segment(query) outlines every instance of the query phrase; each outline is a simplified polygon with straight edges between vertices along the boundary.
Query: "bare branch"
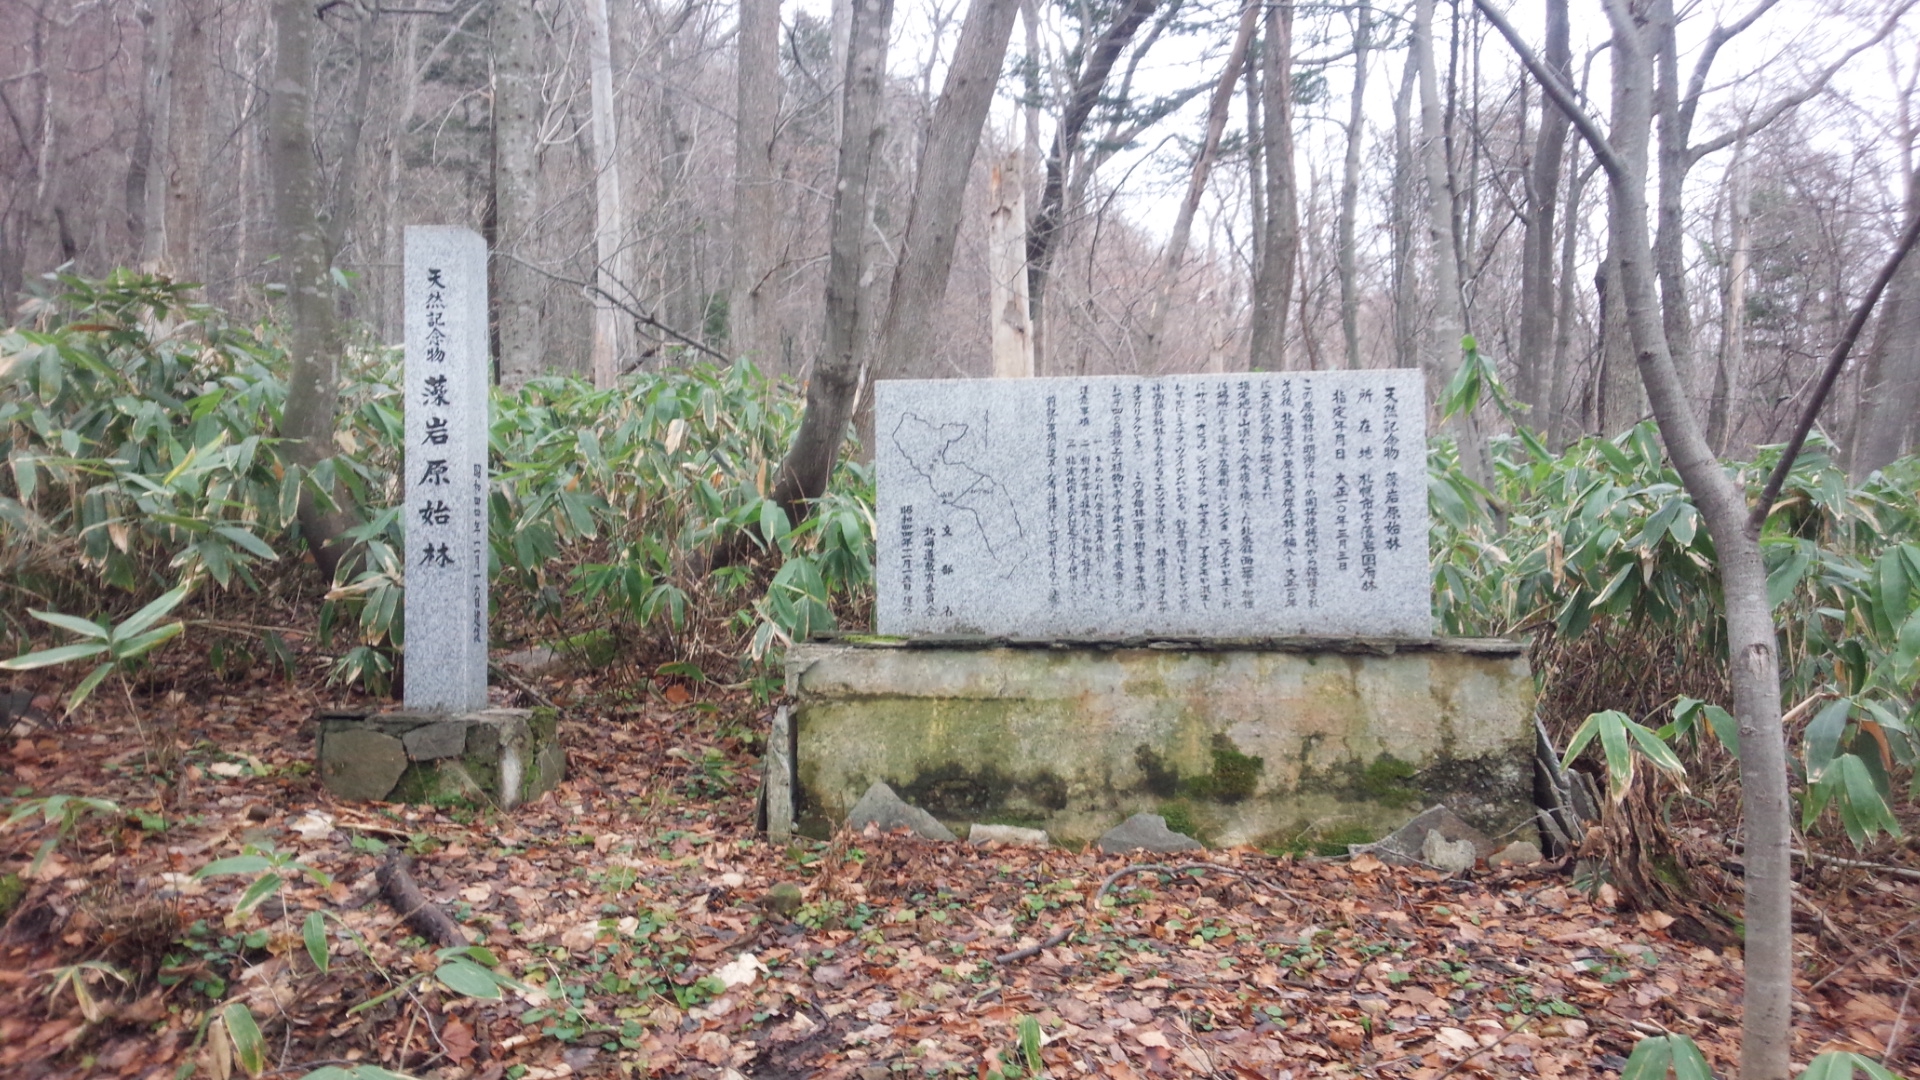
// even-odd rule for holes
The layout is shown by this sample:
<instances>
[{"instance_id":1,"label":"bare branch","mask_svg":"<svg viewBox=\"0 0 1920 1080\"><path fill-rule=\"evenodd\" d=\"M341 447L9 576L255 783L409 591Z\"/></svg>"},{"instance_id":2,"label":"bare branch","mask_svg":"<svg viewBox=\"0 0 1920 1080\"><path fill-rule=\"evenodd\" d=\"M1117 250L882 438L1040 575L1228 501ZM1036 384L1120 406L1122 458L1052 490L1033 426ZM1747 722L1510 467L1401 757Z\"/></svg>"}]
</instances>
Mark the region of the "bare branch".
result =
<instances>
[{"instance_id":1,"label":"bare branch","mask_svg":"<svg viewBox=\"0 0 1920 1080\"><path fill-rule=\"evenodd\" d=\"M1619 179L1625 175L1625 166L1593 117L1582 107L1573 91L1560 78L1558 74L1544 64L1506 18L1492 6L1491 0L1474 0L1475 6L1488 18L1555 105L1567 116L1594 152L1598 162L1612 178Z\"/></svg>"},{"instance_id":2,"label":"bare branch","mask_svg":"<svg viewBox=\"0 0 1920 1080\"><path fill-rule=\"evenodd\" d=\"M1792 110L1823 92L1835 74L1861 52L1878 44L1891 34L1899 21L1915 4L1917 0L1903 0L1883 22L1875 34L1847 51L1820 72L1807 86L1775 103L1764 112L1733 129L1688 150L1689 164L1749 137L1770 125ZM1704 79L1704 72L1696 68L1696 79ZM1690 95L1697 89L1689 86ZM1689 101L1689 109L1696 102Z\"/></svg>"}]
</instances>

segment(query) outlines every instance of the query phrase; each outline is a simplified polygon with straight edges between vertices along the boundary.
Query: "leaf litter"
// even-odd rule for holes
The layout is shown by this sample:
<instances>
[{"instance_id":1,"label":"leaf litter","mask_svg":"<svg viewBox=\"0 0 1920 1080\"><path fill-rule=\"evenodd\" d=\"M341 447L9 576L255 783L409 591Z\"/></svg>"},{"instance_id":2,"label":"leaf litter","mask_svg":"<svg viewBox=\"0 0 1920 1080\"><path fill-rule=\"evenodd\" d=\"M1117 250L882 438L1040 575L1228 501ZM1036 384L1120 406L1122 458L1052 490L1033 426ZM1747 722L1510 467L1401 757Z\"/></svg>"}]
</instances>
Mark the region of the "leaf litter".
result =
<instances>
[{"instance_id":1,"label":"leaf litter","mask_svg":"<svg viewBox=\"0 0 1920 1080\"><path fill-rule=\"evenodd\" d=\"M177 692L149 705L142 742L106 717L24 735L5 747L10 789L118 799L125 820L89 819L42 865L0 945L0 1076L152 1077L244 1075L217 1029L223 1005L242 1001L260 1022L276 1076L323 1064L370 1064L444 1080L554 1080L561 1077L845 1077L1034 1075L1105 1078L1615 1076L1638 1038L1673 1031L1693 1036L1722 1076L1738 1062L1741 959L1677 939L1662 912L1625 913L1574 888L1564 869L1542 865L1454 880L1372 858L1312 859L1236 848L1161 872L1094 851L958 845L871 833L775 845L753 829L758 709L724 693L574 711L597 719L563 723L570 774L557 791L513 812L334 802L311 775L313 697L287 687L190 701ZM1822 879L1822 923L1799 935L1796 1054L1913 1046L1913 898L1861 874ZM394 853L410 854L417 883L514 982L489 1001L435 982L436 952L380 900L374 872ZM269 847L324 875L289 873L278 894L237 916L247 877L193 877L207 862ZM52 971L99 959L131 982L74 974L82 993L48 994ZM25 868L41 838L18 829L0 836L10 868ZM331 963L316 967L302 923L322 911Z\"/></svg>"}]
</instances>

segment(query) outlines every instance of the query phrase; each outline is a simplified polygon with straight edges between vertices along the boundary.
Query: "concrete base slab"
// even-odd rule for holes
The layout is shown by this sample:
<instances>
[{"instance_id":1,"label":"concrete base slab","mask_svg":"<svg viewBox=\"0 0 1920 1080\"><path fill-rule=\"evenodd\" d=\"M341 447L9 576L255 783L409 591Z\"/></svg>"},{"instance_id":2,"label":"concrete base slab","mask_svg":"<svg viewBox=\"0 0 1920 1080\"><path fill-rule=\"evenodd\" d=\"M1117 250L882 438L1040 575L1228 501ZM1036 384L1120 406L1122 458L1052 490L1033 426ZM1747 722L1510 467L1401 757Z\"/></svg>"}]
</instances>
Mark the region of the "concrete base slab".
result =
<instances>
[{"instance_id":1,"label":"concrete base slab","mask_svg":"<svg viewBox=\"0 0 1920 1080\"><path fill-rule=\"evenodd\" d=\"M565 754L559 743L555 718L550 710L494 709L455 715L433 713L323 714L319 717L318 756L321 781L337 798L431 804L463 802L509 809L553 789L564 776Z\"/></svg>"},{"instance_id":2,"label":"concrete base slab","mask_svg":"<svg viewBox=\"0 0 1920 1080\"><path fill-rule=\"evenodd\" d=\"M1531 834L1533 686L1522 647L1516 642L1462 639L1092 643L862 639L795 645L788 654L797 825L818 835L836 827L876 780L957 830L974 821L1036 827L1067 843L1089 842L1135 812L1153 812L1212 846L1364 842L1387 834L1425 807L1442 802L1488 835Z\"/></svg>"}]
</instances>

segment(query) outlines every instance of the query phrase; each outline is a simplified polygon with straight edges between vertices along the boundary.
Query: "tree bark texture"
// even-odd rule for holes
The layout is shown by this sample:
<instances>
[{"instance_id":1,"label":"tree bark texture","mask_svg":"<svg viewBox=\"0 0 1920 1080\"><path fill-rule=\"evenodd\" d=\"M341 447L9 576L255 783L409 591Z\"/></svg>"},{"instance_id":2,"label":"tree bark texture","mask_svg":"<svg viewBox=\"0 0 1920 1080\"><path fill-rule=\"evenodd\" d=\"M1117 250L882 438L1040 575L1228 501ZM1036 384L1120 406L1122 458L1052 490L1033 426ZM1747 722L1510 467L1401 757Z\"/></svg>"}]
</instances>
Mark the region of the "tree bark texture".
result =
<instances>
[{"instance_id":1,"label":"tree bark texture","mask_svg":"<svg viewBox=\"0 0 1920 1080\"><path fill-rule=\"evenodd\" d=\"M1284 2L1265 5L1260 58L1265 217L1262 226L1261 255L1254 281L1249 328L1249 371L1284 370L1288 320L1299 240L1298 200L1294 157L1291 28L1292 3Z\"/></svg>"},{"instance_id":2,"label":"tree bark texture","mask_svg":"<svg viewBox=\"0 0 1920 1080\"><path fill-rule=\"evenodd\" d=\"M318 21L306 0L273 0L276 47L268 111L269 159L277 242L281 255L289 320L288 349L290 370L281 426L291 460L309 473L333 455L338 389L338 360L341 350L327 238L319 218L320 177L311 137L312 37ZM331 580L346 549L342 535L355 521L349 512L317 495L311 483L303 486L298 512L301 531L325 577Z\"/></svg>"},{"instance_id":3,"label":"tree bark texture","mask_svg":"<svg viewBox=\"0 0 1920 1080\"><path fill-rule=\"evenodd\" d=\"M776 316L780 200L773 158L780 104L780 0L741 0L736 46L736 112L732 286L729 304L729 323L733 355L747 357L766 368L780 355L780 328Z\"/></svg>"},{"instance_id":4,"label":"tree bark texture","mask_svg":"<svg viewBox=\"0 0 1920 1080\"><path fill-rule=\"evenodd\" d=\"M961 221L964 194L1019 7L1019 0L973 0L963 23L958 45L932 116L916 173L908 219L881 329L876 360L870 365L872 378L937 377L929 345L930 327L945 295Z\"/></svg>"},{"instance_id":5,"label":"tree bark texture","mask_svg":"<svg viewBox=\"0 0 1920 1080\"><path fill-rule=\"evenodd\" d=\"M1723 299L1721 343L1707 414L1707 439L1717 454L1727 454L1730 437L1735 429L1731 415L1745 367L1746 311L1750 256L1750 180L1744 142L1737 144L1727 178L1729 231L1728 262Z\"/></svg>"},{"instance_id":6,"label":"tree bark texture","mask_svg":"<svg viewBox=\"0 0 1920 1080\"><path fill-rule=\"evenodd\" d=\"M538 204L536 185L538 128L542 97L535 59L536 18L529 0L493 0L492 35L493 67L493 277L495 281L498 377L502 386L516 389L541 371L540 281L536 271L526 263L534 251L530 241L535 229Z\"/></svg>"},{"instance_id":7,"label":"tree bark texture","mask_svg":"<svg viewBox=\"0 0 1920 1080\"><path fill-rule=\"evenodd\" d=\"M611 35L607 0L583 0L590 28L590 89L594 158L596 285L603 295L595 298L590 370L596 388L612 388L618 373L620 321L617 309L608 298L631 288L631 276L624 264L625 221L622 203L619 135L613 88Z\"/></svg>"},{"instance_id":8,"label":"tree bark texture","mask_svg":"<svg viewBox=\"0 0 1920 1080\"><path fill-rule=\"evenodd\" d=\"M1416 57L1410 51L1403 72L1402 82L1393 102L1394 132L1392 176L1389 197L1390 268L1392 283L1394 366L1405 368L1420 367L1422 362L1417 337L1417 298L1413 230L1416 167L1413 151L1411 104L1419 68Z\"/></svg>"},{"instance_id":9,"label":"tree bark texture","mask_svg":"<svg viewBox=\"0 0 1920 1080\"><path fill-rule=\"evenodd\" d=\"M1372 41L1372 11L1366 0L1362 0L1354 11L1354 77L1350 95L1339 209L1337 247L1341 323L1346 367L1354 371L1362 367L1358 319L1360 289L1358 281L1356 223L1364 138L1365 94Z\"/></svg>"},{"instance_id":10,"label":"tree bark texture","mask_svg":"<svg viewBox=\"0 0 1920 1080\"><path fill-rule=\"evenodd\" d=\"M1017 151L992 168L989 201L989 312L992 353L992 376L998 378L1032 377L1035 373L1025 267L1025 211L1021 157Z\"/></svg>"},{"instance_id":11,"label":"tree bark texture","mask_svg":"<svg viewBox=\"0 0 1920 1080\"><path fill-rule=\"evenodd\" d=\"M1569 118L1542 94L1540 124L1527 174L1525 193L1527 207L1523 240L1519 338L1515 368L1515 397L1531 407L1533 424L1543 432L1551 428L1550 411L1556 407L1549 395L1555 328L1556 211L1559 199L1561 170L1569 128ZM1571 83L1571 54L1568 0L1548 0L1546 7L1546 39L1543 61ZM1575 227L1569 214L1568 230Z\"/></svg>"},{"instance_id":12,"label":"tree bark texture","mask_svg":"<svg viewBox=\"0 0 1920 1080\"><path fill-rule=\"evenodd\" d=\"M139 265L156 269L165 261L167 229L166 221L168 166L172 156L171 131L173 40L176 15L172 4L162 1L156 4L143 4L135 9L144 29L139 121L130 154L125 193L128 231L137 243Z\"/></svg>"}]
</instances>

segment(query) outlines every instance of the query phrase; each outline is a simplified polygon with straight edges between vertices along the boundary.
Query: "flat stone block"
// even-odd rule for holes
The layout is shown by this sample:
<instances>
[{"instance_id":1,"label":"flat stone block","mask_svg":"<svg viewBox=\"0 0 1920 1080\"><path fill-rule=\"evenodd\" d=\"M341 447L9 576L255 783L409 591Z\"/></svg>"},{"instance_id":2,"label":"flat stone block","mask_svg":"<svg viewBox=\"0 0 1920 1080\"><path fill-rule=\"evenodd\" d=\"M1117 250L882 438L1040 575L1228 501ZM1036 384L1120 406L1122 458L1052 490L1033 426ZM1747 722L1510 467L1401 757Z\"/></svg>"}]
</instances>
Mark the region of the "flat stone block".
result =
<instances>
[{"instance_id":1,"label":"flat stone block","mask_svg":"<svg viewBox=\"0 0 1920 1080\"><path fill-rule=\"evenodd\" d=\"M318 752L322 782L337 798L414 803L471 802L509 809L554 788L563 777L565 757L558 740L555 719L547 710L495 709L456 715L400 712L365 716L321 715Z\"/></svg>"},{"instance_id":2,"label":"flat stone block","mask_svg":"<svg viewBox=\"0 0 1920 1080\"><path fill-rule=\"evenodd\" d=\"M797 644L788 652L788 691L793 697L797 825L818 836L841 823L869 786L880 781L950 826L994 820L1045 829L1057 842L1091 842L1135 812L1160 813L1208 845L1289 846L1308 839L1358 843L1390 833L1425 807L1443 803L1485 834L1503 836L1531 825L1533 684L1521 646L1509 641L1376 640L1105 646L1095 644L910 646L904 643Z\"/></svg>"}]
</instances>

